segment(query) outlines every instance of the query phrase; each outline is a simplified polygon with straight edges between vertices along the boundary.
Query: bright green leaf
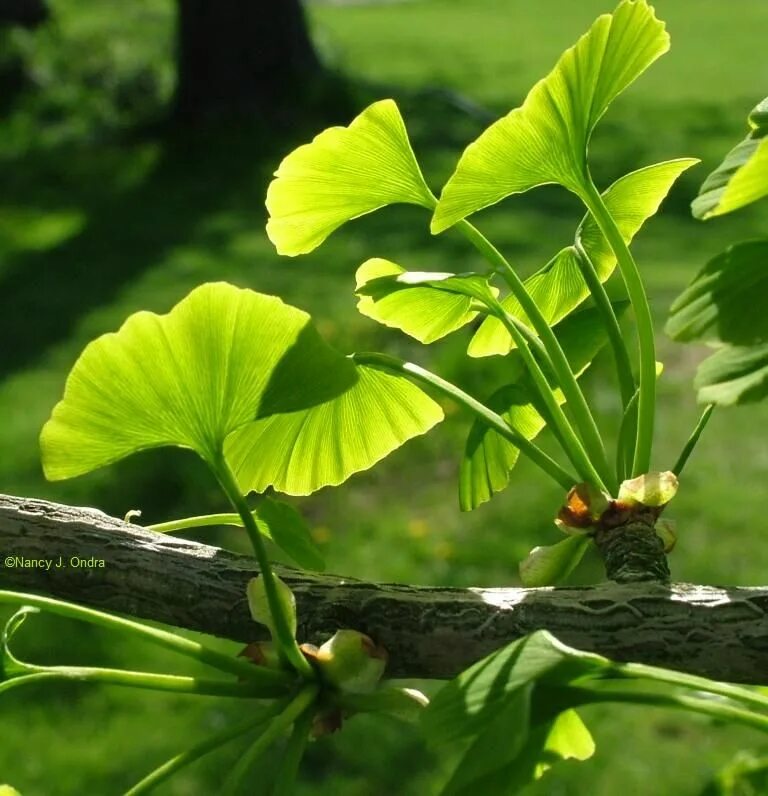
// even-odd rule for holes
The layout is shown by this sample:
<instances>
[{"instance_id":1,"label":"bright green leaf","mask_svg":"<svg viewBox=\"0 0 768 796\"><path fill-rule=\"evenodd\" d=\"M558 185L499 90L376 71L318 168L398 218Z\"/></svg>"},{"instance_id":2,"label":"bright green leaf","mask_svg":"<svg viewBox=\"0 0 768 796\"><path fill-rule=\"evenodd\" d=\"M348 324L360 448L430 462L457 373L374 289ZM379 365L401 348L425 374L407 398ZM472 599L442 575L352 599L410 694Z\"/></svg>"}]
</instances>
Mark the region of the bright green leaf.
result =
<instances>
[{"instance_id":1,"label":"bright green leaf","mask_svg":"<svg viewBox=\"0 0 768 796\"><path fill-rule=\"evenodd\" d=\"M768 396L768 342L760 345L747 347L735 346L722 348L702 362L697 372L694 384L698 391L698 402L707 404L712 403L725 406L755 402Z\"/></svg>"},{"instance_id":2,"label":"bright green leaf","mask_svg":"<svg viewBox=\"0 0 768 796\"><path fill-rule=\"evenodd\" d=\"M319 134L312 142L296 149L282 161L268 190L266 202L270 217L267 226L267 234L280 254L292 256L309 252L318 246L335 230L346 222L393 203L409 203L432 209L436 202L425 182L413 153L401 115L394 101L389 98L370 105L346 127L332 127Z\"/></svg>"},{"instance_id":3,"label":"bright green leaf","mask_svg":"<svg viewBox=\"0 0 768 796\"><path fill-rule=\"evenodd\" d=\"M238 431L230 446L243 492L273 486L286 492L305 495L323 486L343 482L352 472L369 467L411 437L426 431L443 417L438 405L406 379L360 367L325 344L315 330L308 315L274 298L219 282L198 287L165 316L142 311L130 317L117 333L104 335L87 346L70 373L63 397L40 435L45 475L53 481L83 474L141 450L169 445L191 448L216 470L229 436ZM242 473L250 469L259 476L249 481ZM248 463L245 448L259 460ZM271 443L259 449L261 436Z\"/></svg>"},{"instance_id":4,"label":"bright green leaf","mask_svg":"<svg viewBox=\"0 0 768 796\"><path fill-rule=\"evenodd\" d=\"M527 587L535 587L550 586L561 582L573 571L580 561L589 544L589 539L584 535L570 536L551 546L538 546L533 548L526 558L519 564L519 571L522 583Z\"/></svg>"},{"instance_id":5,"label":"bright green leaf","mask_svg":"<svg viewBox=\"0 0 768 796\"><path fill-rule=\"evenodd\" d=\"M502 648L470 667L449 683L435 696L424 714L422 724L431 743L442 744L475 737L489 722L493 720L515 694L531 683L562 684L587 673L599 671L611 664L603 657L573 649L563 644L546 631L537 631Z\"/></svg>"},{"instance_id":6,"label":"bright green leaf","mask_svg":"<svg viewBox=\"0 0 768 796\"><path fill-rule=\"evenodd\" d=\"M252 618L257 622L266 626L274 639L276 635L268 600L262 576L250 579L247 585L247 596L249 608ZM296 606L295 596L285 582L276 575L273 576L278 598L281 604L284 615L288 618L291 635L295 637L297 625Z\"/></svg>"},{"instance_id":7,"label":"bright green leaf","mask_svg":"<svg viewBox=\"0 0 768 796\"><path fill-rule=\"evenodd\" d=\"M654 215L676 180L684 171L697 163L696 159L677 159L649 166L627 174L618 180L603 193L603 199L626 243L629 244L645 222ZM545 266L525 281L526 288L550 325L560 322L589 296L589 290L581 274L576 246L570 246L563 249ZM605 282L614 273L616 260L612 250L591 216L587 214L578 227L576 239L591 260L601 281ZM478 357L496 354L504 355L515 346L504 325L495 318L486 318L471 341L468 351L470 356ZM530 326L530 322L516 298L509 294L502 303L507 312Z\"/></svg>"},{"instance_id":8,"label":"bright green leaf","mask_svg":"<svg viewBox=\"0 0 768 796\"><path fill-rule=\"evenodd\" d=\"M357 291L359 296L358 309L361 313L387 326L400 329L423 343L431 343L464 326L476 317L477 312L474 308L476 301L494 300L499 291L488 285L488 277L478 274L459 275L427 272L409 272L392 262L381 259L371 259L362 264L356 273Z\"/></svg>"},{"instance_id":9,"label":"bright green leaf","mask_svg":"<svg viewBox=\"0 0 768 796\"><path fill-rule=\"evenodd\" d=\"M306 569L322 571L325 567L323 557L313 539L310 531L301 514L293 506L265 497L259 504L254 518L260 531L268 537L300 566Z\"/></svg>"},{"instance_id":10,"label":"bright green leaf","mask_svg":"<svg viewBox=\"0 0 768 796\"><path fill-rule=\"evenodd\" d=\"M560 714L555 720L548 733L542 752L542 758L535 772L535 778L540 778L553 764L562 760L573 759L584 761L593 756L596 747L591 734L576 711L572 709L568 709Z\"/></svg>"},{"instance_id":11,"label":"bright green leaf","mask_svg":"<svg viewBox=\"0 0 768 796\"><path fill-rule=\"evenodd\" d=\"M764 310L768 297L768 240L754 240L736 244L712 259L702 270L672 305L665 331L674 339L681 341L698 340L717 343L728 343L741 346L753 345L768 340L768 314Z\"/></svg>"},{"instance_id":12,"label":"bright green leaf","mask_svg":"<svg viewBox=\"0 0 768 796\"><path fill-rule=\"evenodd\" d=\"M611 102L669 47L669 38L664 27L644 0L624 0L613 14L600 16L577 44L564 53L551 73L533 87L522 106L496 122L465 150L453 175L444 188L432 222L432 232L441 232L467 216L508 196L547 183L558 183L579 195L587 180L587 146L592 130Z\"/></svg>"},{"instance_id":13,"label":"bright green leaf","mask_svg":"<svg viewBox=\"0 0 768 796\"><path fill-rule=\"evenodd\" d=\"M731 212L768 195L768 97L751 112L749 119L750 134L729 152L721 164L707 178L702 185L699 194L690 206L695 217L703 220Z\"/></svg>"},{"instance_id":14,"label":"bright green leaf","mask_svg":"<svg viewBox=\"0 0 768 796\"><path fill-rule=\"evenodd\" d=\"M237 430L226 441L225 452L243 491L263 491L270 486L281 492L296 495L307 495L323 486L340 484L353 473L370 467L409 439L423 433L443 419L442 410L434 401L408 380L367 365L355 365L356 382L336 398L316 406L264 417ZM302 375L296 372L296 390L301 389Z\"/></svg>"},{"instance_id":15,"label":"bright green leaf","mask_svg":"<svg viewBox=\"0 0 768 796\"><path fill-rule=\"evenodd\" d=\"M510 473L519 458L519 449L478 419L471 427L460 468L459 487L459 502L462 511L472 511L508 485ZM486 403L491 409L504 417L507 423L527 439L532 440L539 434L546 424L535 405L533 390L522 377L524 370L519 353L514 352L514 361L510 363L510 372L520 375L518 383L501 387ZM573 372L580 376L607 340L599 311L593 307L569 316L555 327L555 332ZM628 302L616 302L613 309L620 316L627 306ZM565 401L561 391L557 389L554 397L561 404Z\"/></svg>"}]
</instances>

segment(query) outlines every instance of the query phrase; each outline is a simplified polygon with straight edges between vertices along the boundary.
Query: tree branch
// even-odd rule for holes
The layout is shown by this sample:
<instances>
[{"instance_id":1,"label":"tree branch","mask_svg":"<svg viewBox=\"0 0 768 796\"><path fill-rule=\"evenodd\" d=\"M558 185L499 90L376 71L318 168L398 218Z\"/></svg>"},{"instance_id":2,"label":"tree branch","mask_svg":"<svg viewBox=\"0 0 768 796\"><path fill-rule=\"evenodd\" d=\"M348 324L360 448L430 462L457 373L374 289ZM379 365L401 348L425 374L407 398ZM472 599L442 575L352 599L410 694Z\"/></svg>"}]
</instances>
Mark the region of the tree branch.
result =
<instances>
[{"instance_id":1,"label":"tree branch","mask_svg":"<svg viewBox=\"0 0 768 796\"><path fill-rule=\"evenodd\" d=\"M591 587L546 589L495 588L458 589L370 583L344 577L311 574L280 566L276 569L297 595L300 640L319 642L341 627L365 631L390 652L390 676L447 678L495 649L535 629L546 628L569 645L620 660L650 663L733 682L768 683L768 588L721 588L683 584L602 584ZM191 629L246 643L264 637L263 629L250 619L244 585L258 571L253 559L209 546L153 533L94 510L0 495L0 588L44 593L95 607ZM103 559L104 566L74 565L73 559ZM19 559L51 562L51 568L21 565Z\"/></svg>"}]
</instances>

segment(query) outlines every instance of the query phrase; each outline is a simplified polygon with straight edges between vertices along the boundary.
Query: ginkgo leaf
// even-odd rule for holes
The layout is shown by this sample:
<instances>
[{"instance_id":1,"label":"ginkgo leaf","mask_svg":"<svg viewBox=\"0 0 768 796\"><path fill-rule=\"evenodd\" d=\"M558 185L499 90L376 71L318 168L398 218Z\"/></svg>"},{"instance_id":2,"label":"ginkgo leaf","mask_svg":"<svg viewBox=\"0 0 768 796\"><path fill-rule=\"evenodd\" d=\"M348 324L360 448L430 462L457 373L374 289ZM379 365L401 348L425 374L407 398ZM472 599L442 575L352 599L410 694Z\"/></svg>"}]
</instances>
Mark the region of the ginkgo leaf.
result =
<instances>
[{"instance_id":1,"label":"ginkgo leaf","mask_svg":"<svg viewBox=\"0 0 768 796\"><path fill-rule=\"evenodd\" d=\"M768 315L764 310L768 295L768 240L754 240L736 244L712 259L694 279L672 305L665 331L674 339L680 341L699 340L714 343L728 343L736 345L752 345L768 340Z\"/></svg>"},{"instance_id":2,"label":"ginkgo leaf","mask_svg":"<svg viewBox=\"0 0 768 796\"><path fill-rule=\"evenodd\" d=\"M280 164L268 189L266 204L269 214L267 234L279 253L292 256L309 252L318 246L335 230L346 222L393 203L409 203L433 209L435 200L424 180L412 149L402 117L394 101L388 98L370 105L346 127L332 127L319 134L313 141L294 150Z\"/></svg>"},{"instance_id":3,"label":"ginkgo leaf","mask_svg":"<svg viewBox=\"0 0 768 796\"><path fill-rule=\"evenodd\" d=\"M357 469L366 469L409 438L430 429L443 415L435 402L400 376L376 373L376 377L324 343L313 327L309 315L275 298L218 282L197 288L165 316L142 311L130 317L118 332L101 336L85 349L70 373L63 396L40 435L45 475L52 480L74 477L111 463L140 450L170 445L194 449L217 473L228 436L239 429L246 429L240 440L267 424L282 438L296 439L296 426L312 429L320 416L326 424L322 436L304 437L299 451L270 446L258 451L263 487L280 482L291 491L281 472L286 455L301 455L308 469L301 486L308 491L342 481ZM403 397L409 401L404 409L397 402ZM350 412L350 405L363 411Z\"/></svg>"},{"instance_id":4,"label":"ginkgo leaf","mask_svg":"<svg viewBox=\"0 0 768 796\"><path fill-rule=\"evenodd\" d=\"M728 346L719 350L701 363L697 372L694 384L698 391L698 399L700 403L711 403L726 406L748 403L764 399L768 394L768 343L753 346Z\"/></svg>"},{"instance_id":5,"label":"ginkgo leaf","mask_svg":"<svg viewBox=\"0 0 768 796\"><path fill-rule=\"evenodd\" d=\"M260 502L254 516L259 531L270 539L302 568L322 571L325 567L323 557L313 539L309 529L301 514L292 506L265 496Z\"/></svg>"},{"instance_id":6,"label":"ginkgo leaf","mask_svg":"<svg viewBox=\"0 0 768 796\"><path fill-rule=\"evenodd\" d=\"M480 274L453 275L449 273L409 272L392 262L376 258L362 264L356 274L357 292L359 296L358 309L361 313L389 327L398 328L423 343L431 343L463 327L477 316L476 301L497 297L498 290L488 285L488 277Z\"/></svg>"},{"instance_id":7,"label":"ginkgo leaf","mask_svg":"<svg viewBox=\"0 0 768 796\"><path fill-rule=\"evenodd\" d=\"M639 169L620 178L603 193L603 199L626 243L629 244L645 222L654 215L676 180L687 169L700 161L687 158L667 161ZM580 305L589 295L589 290L581 273L577 246L570 246L563 249L545 266L525 281L526 288L550 325L557 323ZM591 216L587 213L578 227L576 239L593 263L599 279L604 283L613 273L616 266L615 255ZM495 318L486 318L472 339L468 351L469 355L475 357L507 354L515 345L503 324ZM512 316L529 325L529 320L516 298L510 294L501 303Z\"/></svg>"},{"instance_id":8,"label":"ginkgo leaf","mask_svg":"<svg viewBox=\"0 0 768 796\"><path fill-rule=\"evenodd\" d=\"M430 742L436 744L446 744L475 736L498 715L528 685L535 682L542 685L565 683L576 677L598 672L611 665L606 659L598 655L573 649L563 644L547 631L540 630L514 642L495 652L467 669L444 686L432 700L422 717L422 724Z\"/></svg>"},{"instance_id":9,"label":"ginkgo leaf","mask_svg":"<svg viewBox=\"0 0 768 796\"><path fill-rule=\"evenodd\" d=\"M657 20L651 7L643 0L624 0L611 15L601 15L577 44L564 53L551 73L533 87L522 106L496 122L465 150L454 173L444 188L432 221L432 233L439 233L467 216L508 196L548 183L557 183L580 195L588 179L586 160L587 146L592 130L612 100L669 48L669 38L663 23Z\"/></svg>"},{"instance_id":10,"label":"ginkgo leaf","mask_svg":"<svg viewBox=\"0 0 768 796\"><path fill-rule=\"evenodd\" d=\"M425 432L443 418L442 410L434 401L408 380L368 365L357 364L355 384L335 398L310 408L263 417L236 430L226 441L225 452L243 491L263 491L270 486L280 492L295 495L307 495L323 486L342 484L352 473L368 468L412 437Z\"/></svg>"},{"instance_id":11,"label":"ginkgo leaf","mask_svg":"<svg viewBox=\"0 0 768 796\"><path fill-rule=\"evenodd\" d=\"M484 423L475 420L470 430L460 468L459 485L459 501L461 510L468 511L476 508L508 485L510 474L519 457L519 449ZM599 350L608 340L599 311L593 307L568 316L554 330L572 370L577 376L584 372ZM520 374L519 382L501 388L486 402L489 408L502 416L510 426L527 439L532 441L547 425L536 407L532 389L522 377L524 367L520 361L510 363L510 372ZM628 306L628 302L615 302L614 309L619 317ZM561 390L556 389L553 394L560 405L565 400ZM521 356L517 352L515 356L518 361Z\"/></svg>"},{"instance_id":12,"label":"ginkgo leaf","mask_svg":"<svg viewBox=\"0 0 768 796\"><path fill-rule=\"evenodd\" d=\"M766 98L750 113L749 121L750 134L728 153L722 163L707 178L702 185L699 194L692 203L691 208L694 217L703 220L731 212L768 195L768 98Z\"/></svg>"}]
</instances>

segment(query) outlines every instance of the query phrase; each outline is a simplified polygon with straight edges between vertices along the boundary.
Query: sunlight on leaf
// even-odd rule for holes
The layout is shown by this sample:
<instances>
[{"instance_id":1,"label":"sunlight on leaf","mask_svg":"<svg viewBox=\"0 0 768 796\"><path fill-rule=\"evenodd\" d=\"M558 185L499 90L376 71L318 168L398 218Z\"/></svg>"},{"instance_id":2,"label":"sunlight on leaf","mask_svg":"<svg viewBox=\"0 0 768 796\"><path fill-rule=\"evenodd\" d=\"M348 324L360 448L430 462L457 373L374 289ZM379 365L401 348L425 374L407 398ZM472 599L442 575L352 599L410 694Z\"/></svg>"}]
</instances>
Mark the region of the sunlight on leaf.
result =
<instances>
[{"instance_id":1,"label":"sunlight on leaf","mask_svg":"<svg viewBox=\"0 0 768 796\"><path fill-rule=\"evenodd\" d=\"M710 174L702 185L699 194L692 203L691 208L694 217L703 220L728 213L758 200L768 195L768 98L765 98L751 113L749 118L750 134L729 152L715 171Z\"/></svg>"},{"instance_id":2,"label":"sunlight on leaf","mask_svg":"<svg viewBox=\"0 0 768 796\"><path fill-rule=\"evenodd\" d=\"M130 317L117 333L104 335L87 346L68 378L64 396L40 434L45 475L52 481L80 475L144 449L172 445L194 449L215 471L226 445L244 493L253 488L263 491L270 485L292 494L307 494L326 485L340 483L355 471L368 468L414 435L424 433L443 417L438 405L404 378L360 367L328 346L318 335L307 314L275 298L217 282L196 288L167 315L140 312Z\"/></svg>"},{"instance_id":3,"label":"sunlight on leaf","mask_svg":"<svg viewBox=\"0 0 768 796\"><path fill-rule=\"evenodd\" d=\"M547 631L540 630L516 641L497 651L470 667L444 686L432 700L423 717L422 723L431 744L445 744L475 736L489 722L526 686L534 682L545 684L566 683L576 677L595 672L610 666L610 662L601 656L576 650L563 644Z\"/></svg>"},{"instance_id":4,"label":"sunlight on leaf","mask_svg":"<svg viewBox=\"0 0 768 796\"><path fill-rule=\"evenodd\" d=\"M630 243L646 221L655 214L674 183L683 172L697 163L696 159L675 159L639 169L620 178L603 193L603 199L626 243ZM590 294L580 270L578 261L579 253L574 245L563 249L545 266L525 281L526 288L549 324L556 324L579 306ZM590 215L585 215L578 228L575 238L590 258L601 282L608 280L615 270L616 260L612 250ZM508 353L515 345L501 322L494 318L486 318L471 341L468 351L470 356L477 357ZM510 294L501 303L509 313L526 324L530 323L516 298Z\"/></svg>"},{"instance_id":5,"label":"sunlight on leaf","mask_svg":"<svg viewBox=\"0 0 768 796\"><path fill-rule=\"evenodd\" d=\"M584 761L593 756L596 747L591 734L578 714L575 710L569 709L561 713L555 720L550 730L545 743L542 755L542 759L536 769L535 778L540 778L553 764L562 760L573 759Z\"/></svg>"},{"instance_id":6,"label":"sunlight on leaf","mask_svg":"<svg viewBox=\"0 0 768 796\"><path fill-rule=\"evenodd\" d=\"M296 149L282 161L268 190L266 204L270 216L267 226L267 235L280 254L293 256L309 252L318 246L335 230L346 222L390 204L409 203L432 209L436 203L423 178L408 138L404 123L394 100L388 99L370 105L346 127L332 127L319 134L312 142Z\"/></svg>"},{"instance_id":7,"label":"sunlight on leaf","mask_svg":"<svg viewBox=\"0 0 768 796\"><path fill-rule=\"evenodd\" d=\"M477 299L495 298L499 291L489 286L487 277L479 274L456 275L447 273L409 272L392 262L381 259L371 259L362 264L355 275L358 298L358 311L388 327L397 328L425 344L433 342L463 327L478 315L474 307Z\"/></svg>"},{"instance_id":8,"label":"sunlight on leaf","mask_svg":"<svg viewBox=\"0 0 768 796\"><path fill-rule=\"evenodd\" d=\"M548 183L558 183L579 195L587 179L586 153L591 132L611 101L669 48L669 38L664 27L644 0L624 0L613 13L600 16L577 44L564 53L551 73L532 88L523 105L496 122L465 150L453 175L444 188L432 222L432 233L439 233L467 216L508 196Z\"/></svg>"}]
</instances>

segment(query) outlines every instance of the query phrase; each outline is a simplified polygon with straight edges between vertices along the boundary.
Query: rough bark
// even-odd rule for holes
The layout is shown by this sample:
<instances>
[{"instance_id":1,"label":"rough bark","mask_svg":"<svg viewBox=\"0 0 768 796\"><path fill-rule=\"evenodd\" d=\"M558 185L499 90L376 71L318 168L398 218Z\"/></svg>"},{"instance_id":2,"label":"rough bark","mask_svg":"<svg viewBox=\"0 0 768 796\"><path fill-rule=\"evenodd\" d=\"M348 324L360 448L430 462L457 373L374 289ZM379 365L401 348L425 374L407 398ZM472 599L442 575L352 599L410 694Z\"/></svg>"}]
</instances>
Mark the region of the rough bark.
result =
<instances>
[{"instance_id":1,"label":"rough bark","mask_svg":"<svg viewBox=\"0 0 768 796\"><path fill-rule=\"evenodd\" d=\"M650 583L602 584L591 587L544 589L496 588L439 588L370 583L332 575L313 575L286 568L278 570L297 595L301 640L319 641L342 626L365 631L390 651L390 676L448 678L495 649L535 629L546 628L567 644L617 659L652 663L732 682L768 683L768 588L744 588ZM39 592L106 609L246 642L262 637L259 626L250 619L245 599L245 583L258 571L252 559L206 545L156 534L90 509L69 507L38 500L0 496L0 589ZM52 568L9 566L6 557L53 561ZM72 566L71 558L104 560L104 566ZM66 566L54 567L60 557Z\"/></svg>"},{"instance_id":2,"label":"rough bark","mask_svg":"<svg viewBox=\"0 0 768 796\"><path fill-rule=\"evenodd\" d=\"M178 16L177 32L178 76L175 104L176 116L189 120L222 113L256 113L269 119L289 105L300 102L322 71L308 33L300 0L177 0Z\"/></svg>"}]
</instances>

